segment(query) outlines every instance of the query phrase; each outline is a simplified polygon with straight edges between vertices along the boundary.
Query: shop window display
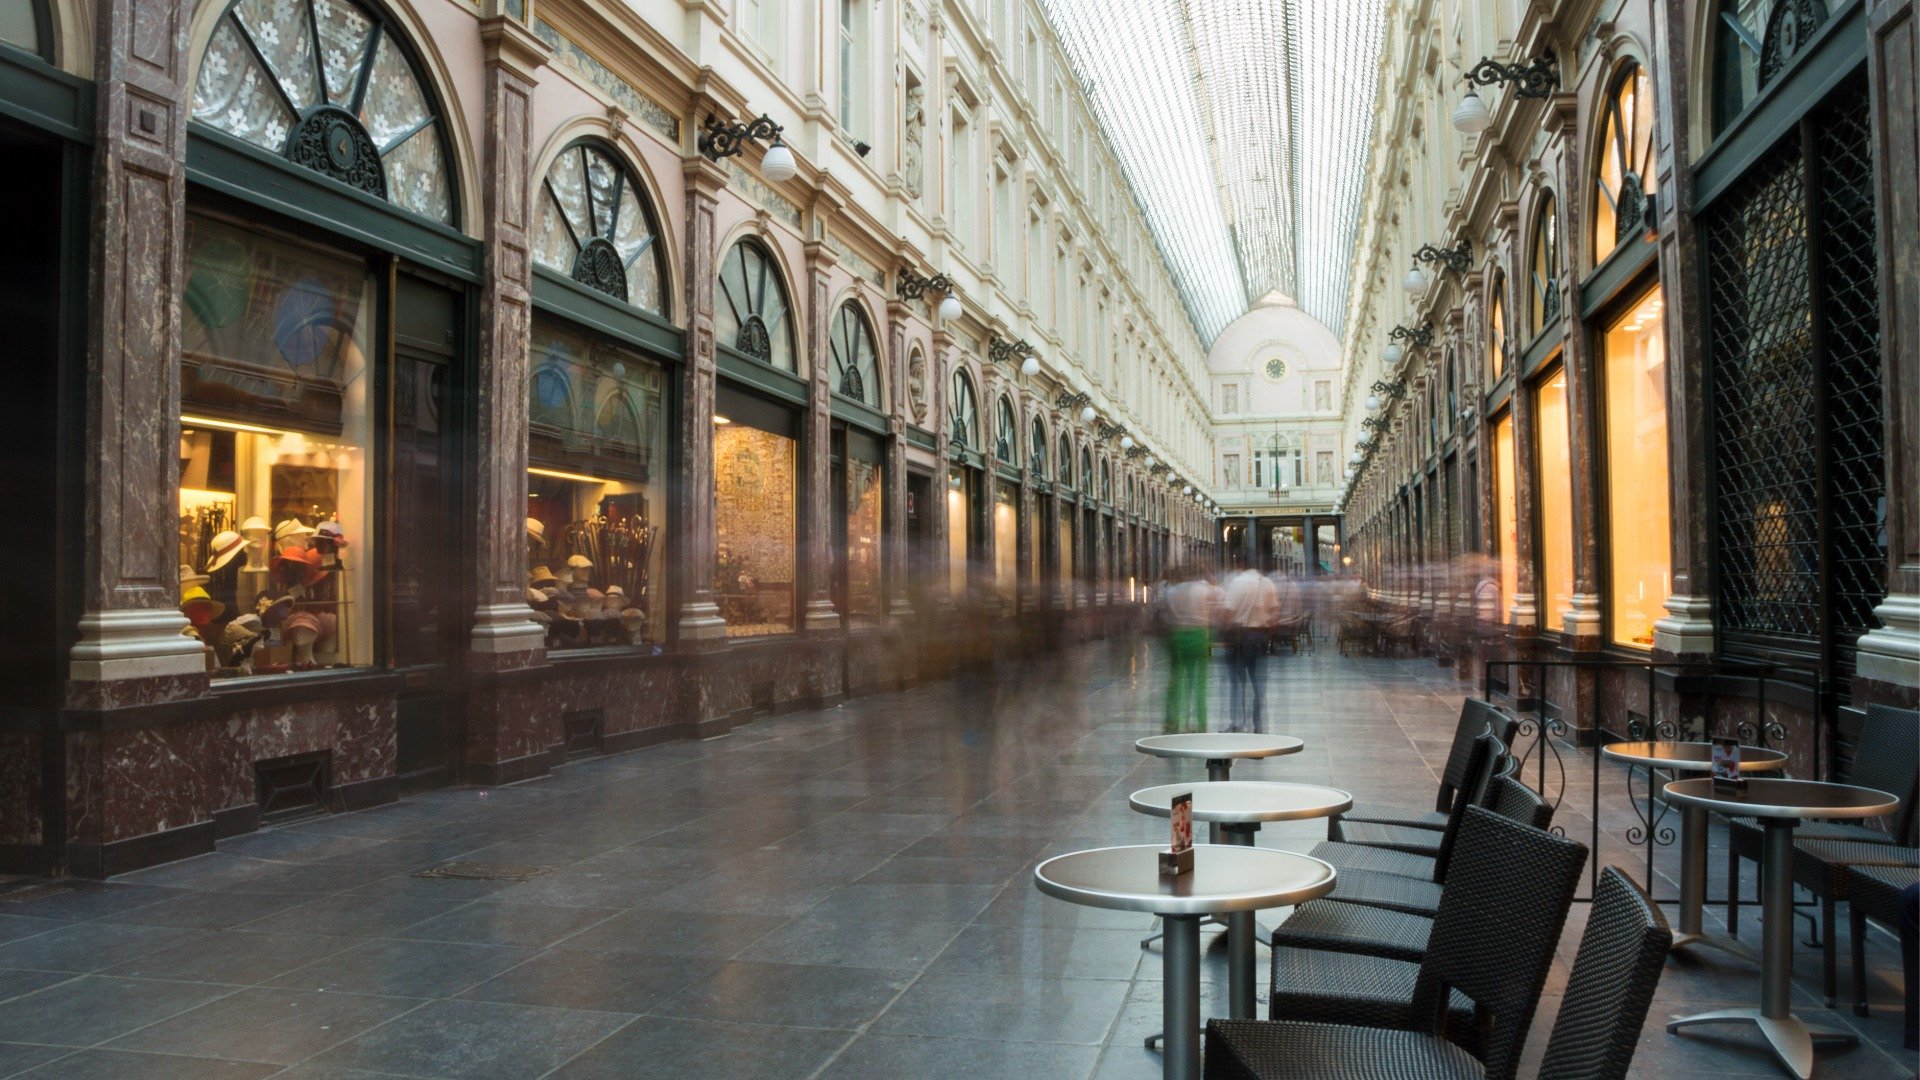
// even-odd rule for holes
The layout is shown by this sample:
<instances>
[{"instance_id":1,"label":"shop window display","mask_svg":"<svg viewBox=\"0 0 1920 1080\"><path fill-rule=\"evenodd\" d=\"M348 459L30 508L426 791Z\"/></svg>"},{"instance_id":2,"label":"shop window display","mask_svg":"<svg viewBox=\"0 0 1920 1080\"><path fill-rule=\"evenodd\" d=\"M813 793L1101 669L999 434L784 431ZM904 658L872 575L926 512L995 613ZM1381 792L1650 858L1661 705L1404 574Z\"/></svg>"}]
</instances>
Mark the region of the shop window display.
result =
<instances>
[{"instance_id":1,"label":"shop window display","mask_svg":"<svg viewBox=\"0 0 1920 1080\"><path fill-rule=\"evenodd\" d=\"M1541 548L1539 555L1540 579L1539 597L1540 625L1547 630L1561 629L1564 616L1571 606L1573 586L1573 530L1571 496L1571 469L1565 368L1557 369L1536 391L1537 436L1536 440Z\"/></svg>"},{"instance_id":2,"label":"shop window display","mask_svg":"<svg viewBox=\"0 0 1920 1080\"><path fill-rule=\"evenodd\" d=\"M1018 564L1017 509L1014 502L1014 492L1007 484L996 485L993 520L994 540L995 588L1001 600L1010 606L1016 599Z\"/></svg>"},{"instance_id":3,"label":"shop window display","mask_svg":"<svg viewBox=\"0 0 1920 1080\"><path fill-rule=\"evenodd\" d=\"M1518 525L1516 480L1516 449L1514 439L1514 420L1510 413L1498 419L1494 427L1494 494L1497 529L1495 540L1499 577L1498 611L1491 615L1500 622L1507 623L1512 619L1511 607L1518 589L1519 565L1517 550ZM1487 618L1490 613L1480 612L1481 618Z\"/></svg>"},{"instance_id":4,"label":"shop window display","mask_svg":"<svg viewBox=\"0 0 1920 1080\"><path fill-rule=\"evenodd\" d=\"M550 167L537 195L540 211L535 260L579 282L653 314L663 314L662 271L653 218L638 179L611 154L594 143L578 143L566 148Z\"/></svg>"},{"instance_id":5,"label":"shop window display","mask_svg":"<svg viewBox=\"0 0 1920 1080\"><path fill-rule=\"evenodd\" d=\"M423 80L400 40L371 10L351 0L237 0L220 20L200 62L192 102L194 119L340 182L438 222L453 223L454 197L439 118Z\"/></svg>"},{"instance_id":6,"label":"shop window display","mask_svg":"<svg viewBox=\"0 0 1920 1080\"><path fill-rule=\"evenodd\" d=\"M206 648L209 672L219 679L373 664L369 490L374 279L364 262L193 215L188 224L186 282L182 306L179 531L181 608Z\"/></svg>"},{"instance_id":7,"label":"shop window display","mask_svg":"<svg viewBox=\"0 0 1920 1080\"><path fill-rule=\"evenodd\" d=\"M1610 633L1615 643L1641 648L1653 647L1653 622L1662 615L1670 589L1671 549L1666 403L1666 373L1661 292L1656 288L1616 319L1602 336L1602 366L1605 394Z\"/></svg>"},{"instance_id":8,"label":"shop window display","mask_svg":"<svg viewBox=\"0 0 1920 1080\"><path fill-rule=\"evenodd\" d=\"M846 618L853 627L875 625L882 613L883 589L882 573L884 474L881 449L876 440L850 432L846 463Z\"/></svg>"},{"instance_id":9,"label":"shop window display","mask_svg":"<svg viewBox=\"0 0 1920 1080\"><path fill-rule=\"evenodd\" d=\"M969 583L969 536L970 524L968 510L967 486L964 474L957 470L949 480L947 495L948 582L951 596L957 600L965 596Z\"/></svg>"},{"instance_id":10,"label":"shop window display","mask_svg":"<svg viewBox=\"0 0 1920 1080\"><path fill-rule=\"evenodd\" d=\"M548 649L656 644L664 640L666 614L658 588L663 576L663 546L659 542L664 493L664 374L659 366L630 351L537 318L531 336L532 377L530 381L527 533L528 599L536 620L546 627Z\"/></svg>"},{"instance_id":11,"label":"shop window display","mask_svg":"<svg viewBox=\"0 0 1920 1080\"><path fill-rule=\"evenodd\" d=\"M796 629L797 507L799 443L792 416L786 411L722 389L713 433L716 541L715 592L730 638L790 633Z\"/></svg>"}]
</instances>

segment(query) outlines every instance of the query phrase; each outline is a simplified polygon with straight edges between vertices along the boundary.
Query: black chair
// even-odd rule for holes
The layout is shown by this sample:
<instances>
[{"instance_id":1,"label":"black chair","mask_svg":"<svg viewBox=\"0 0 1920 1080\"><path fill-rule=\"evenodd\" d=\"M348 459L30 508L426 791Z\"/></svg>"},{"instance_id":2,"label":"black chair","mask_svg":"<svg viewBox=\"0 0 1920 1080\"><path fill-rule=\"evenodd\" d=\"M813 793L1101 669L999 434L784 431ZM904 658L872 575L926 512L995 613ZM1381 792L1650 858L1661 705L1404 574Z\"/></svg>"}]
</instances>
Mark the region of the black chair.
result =
<instances>
[{"instance_id":1,"label":"black chair","mask_svg":"<svg viewBox=\"0 0 1920 1080\"><path fill-rule=\"evenodd\" d=\"M1330 818L1328 839L1337 841L1355 839L1344 834L1347 824L1369 823L1420 828L1442 832L1446 827L1458 797L1465 791L1471 797L1471 753L1474 741L1482 734L1491 730L1505 747L1511 745L1518 722L1487 702L1467 698L1463 703L1450 750L1442 769L1434 809L1430 811L1384 806L1364 806Z\"/></svg>"},{"instance_id":2,"label":"black chair","mask_svg":"<svg viewBox=\"0 0 1920 1080\"><path fill-rule=\"evenodd\" d=\"M1920 791L1920 711L1869 705L1861 722L1851 765L1837 780L1889 792L1902 800L1898 812L1886 820L1890 827L1884 832L1874 826L1847 822L1812 822L1795 831L1794 878L1821 901L1823 997L1828 1008L1835 1005L1837 992L1836 906L1848 898L1847 865L1902 865L1913 861L1911 856L1884 855L1870 850L1877 846L1914 847L1920 840L1916 833L1915 797ZM1760 862L1764 830L1752 821L1729 818L1727 923L1730 933L1737 935L1740 898L1739 859Z\"/></svg>"},{"instance_id":3,"label":"black chair","mask_svg":"<svg viewBox=\"0 0 1920 1080\"><path fill-rule=\"evenodd\" d=\"M1437 837L1438 841L1432 853L1412 852L1332 840L1317 844L1310 854L1332 864L1344 874L1348 870L1382 871L1435 881L1444 878L1447 859L1455 841L1462 814L1473 802L1464 795L1470 791L1483 790L1506 764L1505 746L1490 732L1483 732L1475 741L1469 755L1469 780L1452 807L1446 827Z\"/></svg>"},{"instance_id":4,"label":"black chair","mask_svg":"<svg viewBox=\"0 0 1920 1080\"><path fill-rule=\"evenodd\" d=\"M1898 932L1900 920L1899 895L1904 888L1920 882L1920 867L1855 866L1848 869L1849 878L1852 982L1855 1000L1854 1012L1861 1016L1869 1015L1865 984L1865 951L1866 923L1869 918ZM1920 988L1908 984L1904 992L1911 998Z\"/></svg>"},{"instance_id":5,"label":"black chair","mask_svg":"<svg viewBox=\"0 0 1920 1080\"><path fill-rule=\"evenodd\" d=\"M1222 1078L1282 1077L1481 1076L1503 1079L1513 1076L1587 855L1585 846L1472 806L1461 825L1464 836L1433 930L1427 958L1418 965L1382 958L1275 948L1270 1015L1287 1021L1211 1021L1206 1042L1206 1076ZM1320 985L1301 986L1298 975Z\"/></svg>"},{"instance_id":6,"label":"black chair","mask_svg":"<svg viewBox=\"0 0 1920 1080\"><path fill-rule=\"evenodd\" d=\"M1426 955L1434 919L1445 896L1444 884L1431 911L1408 911L1409 905L1387 907L1343 894L1341 879L1332 894L1297 907L1271 935L1271 946L1357 954L1418 962ZM1549 827L1554 809L1516 779L1503 777L1495 779L1492 811L1511 821L1543 830ZM1475 857L1466 847L1485 834L1464 832L1455 851L1460 859Z\"/></svg>"}]
</instances>

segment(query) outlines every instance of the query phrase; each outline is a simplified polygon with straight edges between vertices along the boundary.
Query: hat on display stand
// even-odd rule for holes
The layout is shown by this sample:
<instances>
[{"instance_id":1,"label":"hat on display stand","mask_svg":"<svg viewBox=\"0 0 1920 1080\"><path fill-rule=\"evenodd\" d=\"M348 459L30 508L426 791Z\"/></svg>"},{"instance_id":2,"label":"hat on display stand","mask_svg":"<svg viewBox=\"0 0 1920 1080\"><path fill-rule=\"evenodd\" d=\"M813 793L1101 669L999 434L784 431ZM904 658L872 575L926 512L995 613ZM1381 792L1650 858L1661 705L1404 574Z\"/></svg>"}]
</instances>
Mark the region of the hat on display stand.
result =
<instances>
[{"instance_id":1,"label":"hat on display stand","mask_svg":"<svg viewBox=\"0 0 1920 1080\"><path fill-rule=\"evenodd\" d=\"M183 591L180 609L194 627L206 626L225 612L225 604L212 598L203 587L195 586Z\"/></svg>"},{"instance_id":2,"label":"hat on display stand","mask_svg":"<svg viewBox=\"0 0 1920 1080\"><path fill-rule=\"evenodd\" d=\"M534 567L529 574L529 586L538 589L558 584L559 580L546 565L542 564Z\"/></svg>"},{"instance_id":3,"label":"hat on display stand","mask_svg":"<svg viewBox=\"0 0 1920 1080\"><path fill-rule=\"evenodd\" d=\"M344 548L349 546L342 527L338 521L329 519L320 523L315 530L315 540L331 542L335 548Z\"/></svg>"},{"instance_id":4,"label":"hat on display stand","mask_svg":"<svg viewBox=\"0 0 1920 1080\"><path fill-rule=\"evenodd\" d=\"M211 579L208 575L195 570L191 565L182 563L179 567L179 584L183 592L187 589L205 584Z\"/></svg>"},{"instance_id":5,"label":"hat on display stand","mask_svg":"<svg viewBox=\"0 0 1920 1080\"><path fill-rule=\"evenodd\" d=\"M543 545L545 540L545 524L534 517L527 517L526 522L527 538L536 545Z\"/></svg>"},{"instance_id":6,"label":"hat on display stand","mask_svg":"<svg viewBox=\"0 0 1920 1080\"><path fill-rule=\"evenodd\" d=\"M214 536L210 544L210 553L206 569L210 573L220 570L246 549L247 541L241 534L233 530L223 530Z\"/></svg>"},{"instance_id":7,"label":"hat on display stand","mask_svg":"<svg viewBox=\"0 0 1920 1080\"><path fill-rule=\"evenodd\" d=\"M290 585L296 584L309 587L317 584L327 576L322 554L314 550L288 545L272 561L273 568L281 580Z\"/></svg>"},{"instance_id":8,"label":"hat on display stand","mask_svg":"<svg viewBox=\"0 0 1920 1080\"><path fill-rule=\"evenodd\" d=\"M297 519L290 517L279 522L273 529L273 540L283 546L297 544L302 546L318 531Z\"/></svg>"},{"instance_id":9,"label":"hat on display stand","mask_svg":"<svg viewBox=\"0 0 1920 1080\"><path fill-rule=\"evenodd\" d=\"M239 531L247 540L250 545L258 546L263 545L272 538L273 530L265 518L256 515L246 519L240 527Z\"/></svg>"},{"instance_id":10,"label":"hat on display stand","mask_svg":"<svg viewBox=\"0 0 1920 1080\"><path fill-rule=\"evenodd\" d=\"M263 593L255 608L266 628L277 628L286 622L293 609L294 599L291 595L273 597Z\"/></svg>"}]
</instances>

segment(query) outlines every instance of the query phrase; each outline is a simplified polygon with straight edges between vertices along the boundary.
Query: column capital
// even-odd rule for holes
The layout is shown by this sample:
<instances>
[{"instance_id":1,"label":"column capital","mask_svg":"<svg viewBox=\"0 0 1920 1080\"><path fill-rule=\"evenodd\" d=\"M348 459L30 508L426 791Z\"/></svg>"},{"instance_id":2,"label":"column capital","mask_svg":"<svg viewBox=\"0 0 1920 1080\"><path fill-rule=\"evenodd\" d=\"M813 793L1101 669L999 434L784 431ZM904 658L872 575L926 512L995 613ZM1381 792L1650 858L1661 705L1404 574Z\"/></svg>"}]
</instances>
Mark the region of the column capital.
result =
<instances>
[{"instance_id":1,"label":"column capital","mask_svg":"<svg viewBox=\"0 0 1920 1080\"><path fill-rule=\"evenodd\" d=\"M549 61L553 51L527 24L503 14L482 19L478 25L488 66L506 69L530 83L537 81L537 71Z\"/></svg>"}]
</instances>

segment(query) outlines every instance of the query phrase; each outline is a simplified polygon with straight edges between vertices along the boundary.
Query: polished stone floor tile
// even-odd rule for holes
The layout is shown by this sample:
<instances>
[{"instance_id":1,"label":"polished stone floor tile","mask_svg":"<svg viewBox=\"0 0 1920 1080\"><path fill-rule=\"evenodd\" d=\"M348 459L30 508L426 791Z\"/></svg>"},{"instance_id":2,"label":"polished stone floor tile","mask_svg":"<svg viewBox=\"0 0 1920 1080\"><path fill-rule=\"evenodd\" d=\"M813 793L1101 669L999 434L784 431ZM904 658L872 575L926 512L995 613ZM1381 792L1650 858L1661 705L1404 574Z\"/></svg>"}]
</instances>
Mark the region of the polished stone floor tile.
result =
<instances>
[{"instance_id":1,"label":"polished stone floor tile","mask_svg":"<svg viewBox=\"0 0 1920 1080\"><path fill-rule=\"evenodd\" d=\"M605 950L562 947L546 951L460 994L461 998L520 1004L629 1013L645 1013L719 967L723 961L711 958L660 957Z\"/></svg>"},{"instance_id":2,"label":"polished stone floor tile","mask_svg":"<svg viewBox=\"0 0 1920 1080\"><path fill-rule=\"evenodd\" d=\"M1130 986L1125 980L1076 980L928 974L919 979L873 1026L875 1032L1025 1042L1052 1042L1097 1045L1103 1043Z\"/></svg>"},{"instance_id":3,"label":"polished stone floor tile","mask_svg":"<svg viewBox=\"0 0 1920 1080\"><path fill-rule=\"evenodd\" d=\"M859 1038L821 1074L823 1080L866 1080L877 1077L929 1077L941 1080L1001 1080L1011 1077L1077 1078L1087 1076L1099 1052L1097 1047L1024 1043L940 1037L922 1037L870 1033Z\"/></svg>"},{"instance_id":4,"label":"polished stone floor tile","mask_svg":"<svg viewBox=\"0 0 1920 1080\"><path fill-rule=\"evenodd\" d=\"M421 1000L353 994L258 987L242 991L137 1030L108 1044L108 1049L129 1050L194 1057L212 1057L287 1065L294 1064L420 1006Z\"/></svg>"},{"instance_id":5,"label":"polished stone floor tile","mask_svg":"<svg viewBox=\"0 0 1920 1080\"><path fill-rule=\"evenodd\" d=\"M0 1003L0 1041L80 1047L92 1046L231 994L239 988L212 984L152 981L87 975Z\"/></svg>"},{"instance_id":6,"label":"polished stone floor tile","mask_svg":"<svg viewBox=\"0 0 1920 1080\"><path fill-rule=\"evenodd\" d=\"M191 941L129 960L106 970L105 974L138 978L250 985L260 983L353 947L352 939L294 934L272 934L233 930L219 936L215 947L208 947L203 940Z\"/></svg>"},{"instance_id":7,"label":"polished stone floor tile","mask_svg":"<svg viewBox=\"0 0 1920 1080\"><path fill-rule=\"evenodd\" d=\"M20 968L81 973L97 971L130 957L136 957L187 942L206 941L210 932L181 928L126 925L94 921L73 924L31 937L22 938L0 946L0 968Z\"/></svg>"},{"instance_id":8,"label":"polished stone floor tile","mask_svg":"<svg viewBox=\"0 0 1920 1080\"><path fill-rule=\"evenodd\" d=\"M880 1014L911 982L911 974L846 968L745 962L729 962L653 1010L661 1015L698 1019L807 1028L857 1030Z\"/></svg>"},{"instance_id":9,"label":"polished stone floor tile","mask_svg":"<svg viewBox=\"0 0 1920 1080\"><path fill-rule=\"evenodd\" d=\"M280 1072L280 1065L100 1049L93 1049L70 1054L21 1075L24 1080L215 1080L257 1080Z\"/></svg>"},{"instance_id":10,"label":"polished stone floor tile","mask_svg":"<svg viewBox=\"0 0 1920 1080\"><path fill-rule=\"evenodd\" d=\"M468 1001L435 1001L355 1037L317 1057L318 1062L414 1077L452 1077L497 1080L542 1075L614 1033L633 1018L622 1014Z\"/></svg>"},{"instance_id":11,"label":"polished stone floor tile","mask_svg":"<svg viewBox=\"0 0 1920 1080\"><path fill-rule=\"evenodd\" d=\"M651 1016L640 1018L555 1072L556 1080L682 1080L689 1077L734 1077L761 1080L799 1080L814 1075L849 1038L846 1032L725 1023Z\"/></svg>"},{"instance_id":12,"label":"polished stone floor tile","mask_svg":"<svg viewBox=\"0 0 1920 1080\"><path fill-rule=\"evenodd\" d=\"M533 956L534 950L490 945L377 939L358 943L343 951L272 979L272 985L331 992L348 992L405 997L435 998L455 995Z\"/></svg>"}]
</instances>

